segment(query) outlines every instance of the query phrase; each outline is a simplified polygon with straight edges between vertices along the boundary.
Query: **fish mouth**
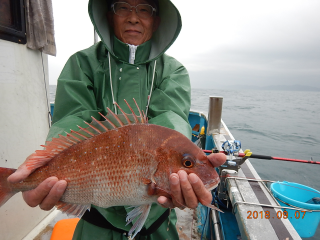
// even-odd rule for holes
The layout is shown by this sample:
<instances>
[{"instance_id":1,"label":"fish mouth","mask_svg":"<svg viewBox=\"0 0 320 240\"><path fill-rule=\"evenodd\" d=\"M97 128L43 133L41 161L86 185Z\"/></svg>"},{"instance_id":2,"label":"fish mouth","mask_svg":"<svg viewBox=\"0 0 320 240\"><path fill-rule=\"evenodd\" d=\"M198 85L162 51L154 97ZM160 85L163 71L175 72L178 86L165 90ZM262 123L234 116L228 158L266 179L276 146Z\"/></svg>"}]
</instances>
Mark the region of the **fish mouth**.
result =
<instances>
[{"instance_id":1,"label":"fish mouth","mask_svg":"<svg viewBox=\"0 0 320 240\"><path fill-rule=\"evenodd\" d=\"M208 183L204 185L206 189L210 191L216 188L218 185L220 181L218 177L217 179L214 179Z\"/></svg>"}]
</instances>

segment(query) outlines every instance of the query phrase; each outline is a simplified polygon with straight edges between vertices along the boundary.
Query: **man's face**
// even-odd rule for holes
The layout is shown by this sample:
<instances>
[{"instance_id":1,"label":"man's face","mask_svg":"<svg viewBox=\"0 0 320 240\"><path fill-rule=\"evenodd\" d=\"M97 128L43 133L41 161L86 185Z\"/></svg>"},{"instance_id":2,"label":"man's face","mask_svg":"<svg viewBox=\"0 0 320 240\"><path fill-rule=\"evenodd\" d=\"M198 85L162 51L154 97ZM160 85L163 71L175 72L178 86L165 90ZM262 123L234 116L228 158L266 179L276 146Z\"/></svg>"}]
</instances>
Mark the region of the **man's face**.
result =
<instances>
[{"instance_id":1,"label":"man's face","mask_svg":"<svg viewBox=\"0 0 320 240\"><path fill-rule=\"evenodd\" d=\"M132 8L132 12L127 16L120 16L113 13L113 11L109 12L108 18L111 25L113 27L115 36L120 40L125 43L133 45L139 45L151 39L152 35L157 29L160 23L160 19L154 11L152 17L148 18L142 18L138 16L134 8ZM131 6L135 6L139 4L151 4L146 0L119 0L119 2L125 2L131 5Z\"/></svg>"}]
</instances>

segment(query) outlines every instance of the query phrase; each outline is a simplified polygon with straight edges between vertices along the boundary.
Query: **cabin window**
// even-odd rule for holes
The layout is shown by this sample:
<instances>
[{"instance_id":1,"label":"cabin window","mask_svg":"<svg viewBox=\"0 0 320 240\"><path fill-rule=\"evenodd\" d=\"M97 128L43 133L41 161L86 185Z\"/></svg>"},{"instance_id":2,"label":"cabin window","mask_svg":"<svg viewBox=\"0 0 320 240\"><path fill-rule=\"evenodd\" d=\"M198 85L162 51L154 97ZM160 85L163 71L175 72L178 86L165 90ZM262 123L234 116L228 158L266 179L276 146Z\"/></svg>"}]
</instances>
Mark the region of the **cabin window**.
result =
<instances>
[{"instance_id":1,"label":"cabin window","mask_svg":"<svg viewBox=\"0 0 320 240\"><path fill-rule=\"evenodd\" d=\"M25 23L24 0L0 0L0 38L5 40L23 44L27 43L26 42L26 32Z\"/></svg>"}]
</instances>

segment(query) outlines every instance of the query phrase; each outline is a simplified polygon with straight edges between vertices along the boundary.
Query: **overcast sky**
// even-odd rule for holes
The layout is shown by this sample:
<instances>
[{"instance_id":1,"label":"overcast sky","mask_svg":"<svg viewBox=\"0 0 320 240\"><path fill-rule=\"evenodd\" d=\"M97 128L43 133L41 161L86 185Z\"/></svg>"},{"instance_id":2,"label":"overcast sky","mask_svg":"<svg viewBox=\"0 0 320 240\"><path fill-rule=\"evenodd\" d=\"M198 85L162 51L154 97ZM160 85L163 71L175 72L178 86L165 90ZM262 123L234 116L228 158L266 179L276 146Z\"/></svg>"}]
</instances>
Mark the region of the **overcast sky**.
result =
<instances>
[{"instance_id":1,"label":"overcast sky","mask_svg":"<svg viewBox=\"0 0 320 240\"><path fill-rule=\"evenodd\" d=\"M173 0L182 15L182 30L177 40L167 52L185 65L190 74L192 87L205 88L226 87L230 85L252 85L257 86L297 84L320 87L320 0L314 0L205 0L197 1ZM93 44L93 28L87 12L87 0L68 0L66 1L53 1L53 6L55 22L55 35L57 47L57 57L49 57L49 76L50 84L55 84L60 72L70 55Z\"/></svg>"}]
</instances>

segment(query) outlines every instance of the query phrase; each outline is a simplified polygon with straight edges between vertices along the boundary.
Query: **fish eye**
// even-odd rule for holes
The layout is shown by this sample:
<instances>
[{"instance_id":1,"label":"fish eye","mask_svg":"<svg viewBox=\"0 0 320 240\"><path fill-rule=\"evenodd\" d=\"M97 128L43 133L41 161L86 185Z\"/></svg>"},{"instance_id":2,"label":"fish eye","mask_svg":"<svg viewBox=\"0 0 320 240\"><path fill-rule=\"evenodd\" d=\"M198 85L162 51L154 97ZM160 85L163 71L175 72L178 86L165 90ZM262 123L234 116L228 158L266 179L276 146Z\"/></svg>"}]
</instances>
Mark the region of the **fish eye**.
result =
<instances>
[{"instance_id":1,"label":"fish eye","mask_svg":"<svg viewBox=\"0 0 320 240\"><path fill-rule=\"evenodd\" d=\"M191 168L193 167L195 162L193 158L192 157L192 156L186 154L186 156L185 154L182 160L182 165L187 168Z\"/></svg>"}]
</instances>

